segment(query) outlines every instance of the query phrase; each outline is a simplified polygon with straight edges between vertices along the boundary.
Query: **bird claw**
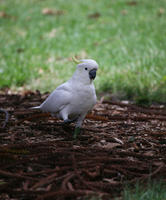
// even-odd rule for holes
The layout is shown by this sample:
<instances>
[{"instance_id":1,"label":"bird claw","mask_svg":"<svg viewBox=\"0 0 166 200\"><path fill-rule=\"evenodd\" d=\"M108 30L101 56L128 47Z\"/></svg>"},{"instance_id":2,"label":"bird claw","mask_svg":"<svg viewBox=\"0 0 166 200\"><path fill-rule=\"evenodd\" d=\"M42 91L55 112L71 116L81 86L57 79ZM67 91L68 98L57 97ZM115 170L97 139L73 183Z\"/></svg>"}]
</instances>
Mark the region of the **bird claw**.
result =
<instances>
[{"instance_id":1,"label":"bird claw","mask_svg":"<svg viewBox=\"0 0 166 200\"><path fill-rule=\"evenodd\" d=\"M78 134L80 133L80 128L78 127L76 127L74 131L74 133L73 138L76 139Z\"/></svg>"}]
</instances>

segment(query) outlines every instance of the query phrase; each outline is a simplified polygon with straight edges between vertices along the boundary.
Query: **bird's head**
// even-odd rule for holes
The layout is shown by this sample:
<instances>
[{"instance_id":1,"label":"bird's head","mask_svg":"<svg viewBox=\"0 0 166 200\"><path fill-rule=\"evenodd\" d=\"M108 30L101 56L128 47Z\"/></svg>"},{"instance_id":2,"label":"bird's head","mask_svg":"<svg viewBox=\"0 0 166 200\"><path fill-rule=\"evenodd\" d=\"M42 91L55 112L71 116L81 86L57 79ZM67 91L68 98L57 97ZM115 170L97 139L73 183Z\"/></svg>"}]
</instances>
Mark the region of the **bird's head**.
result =
<instances>
[{"instance_id":1,"label":"bird's head","mask_svg":"<svg viewBox=\"0 0 166 200\"><path fill-rule=\"evenodd\" d=\"M85 59L78 61L79 60L75 60L73 61L77 62L78 66L77 64L77 70L75 71L81 75L79 77L83 79L84 79L85 82L89 82L90 80L90 82L95 79L97 70L98 70L98 65L96 61L91 59Z\"/></svg>"}]
</instances>

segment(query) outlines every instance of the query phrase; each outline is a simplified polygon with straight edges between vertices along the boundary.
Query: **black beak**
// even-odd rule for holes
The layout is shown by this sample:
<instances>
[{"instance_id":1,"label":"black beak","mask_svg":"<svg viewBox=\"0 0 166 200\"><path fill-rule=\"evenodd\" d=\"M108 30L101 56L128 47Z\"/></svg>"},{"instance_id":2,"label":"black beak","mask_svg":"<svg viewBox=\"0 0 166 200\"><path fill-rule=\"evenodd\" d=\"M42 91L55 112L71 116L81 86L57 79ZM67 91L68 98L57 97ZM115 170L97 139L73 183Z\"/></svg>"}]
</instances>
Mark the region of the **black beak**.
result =
<instances>
[{"instance_id":1,"label":"black beak","mask_svg":"<svg viewBox=\"0 0 166 200\"><path fill-rule=\"evenodd\" d=\"M96 75L96 69L93 69L89 71L89 78L91 79L95 79Z\"/></svg>"}]
</instances>

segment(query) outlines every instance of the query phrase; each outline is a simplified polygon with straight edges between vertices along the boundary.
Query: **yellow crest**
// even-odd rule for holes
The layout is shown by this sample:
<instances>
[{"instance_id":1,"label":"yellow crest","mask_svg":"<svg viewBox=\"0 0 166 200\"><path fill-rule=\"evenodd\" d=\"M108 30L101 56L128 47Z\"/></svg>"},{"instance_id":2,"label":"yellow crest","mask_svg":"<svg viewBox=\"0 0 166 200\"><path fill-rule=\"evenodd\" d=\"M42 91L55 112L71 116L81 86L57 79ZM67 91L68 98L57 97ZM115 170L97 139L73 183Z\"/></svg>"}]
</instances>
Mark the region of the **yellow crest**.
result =
<instances>
[{"instance_id":1,"label":"yellow crest","mask_svg":"<svg viewBox=\"0 0 166 200\"><path fill-rule=\"evenodd\" d=\"M79 64L82 62L79 60L74 56L72 58L72 59L74 63Z\"/></svg>"}]
</instances>

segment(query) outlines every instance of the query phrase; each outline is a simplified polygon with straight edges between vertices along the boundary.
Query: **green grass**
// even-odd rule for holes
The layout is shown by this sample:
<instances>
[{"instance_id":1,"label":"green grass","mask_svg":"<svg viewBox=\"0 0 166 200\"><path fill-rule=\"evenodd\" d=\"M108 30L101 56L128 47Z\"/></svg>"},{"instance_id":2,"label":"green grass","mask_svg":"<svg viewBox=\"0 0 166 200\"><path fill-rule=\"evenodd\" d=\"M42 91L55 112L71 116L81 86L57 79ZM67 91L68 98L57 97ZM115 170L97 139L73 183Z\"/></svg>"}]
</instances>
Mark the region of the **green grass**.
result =
<instances>
[{"instance_id":1,"label":"green grass","mask_svg":"<svg viewBox=\"0 0 166 200\"><path fill-rule=\"evenodd\" d=\"M110 198L110 200L166 200L166 184L162 181L155 181L149 180L148 184L147 185L139 183L138 183L134 186L135 185L130 186L126 186L124 190L120 196L121 197ZM87 197L83 199L85 200L100 200L104 199L98 196L91 196L93 197Z\"/></svg>"},{"instance_id":2,"label":"green grass","mask_svg":"<svg viewBox=\"0 0 166 200\"><path fill-rule=\"evenodd\" d=\"M128 188L124 191L123 198L121 199L126 200L165 200L166 198L166 185L162 182L152 182L154 183L149 182L148 186L145 188L139 184L136 184L136 186L133 191L131 188Z\"/></svg>"},{"instance_id":3,"label":"green grass","mask_svg":"<svg viewBox=\"0 0 166 200\"><path fill-rule=\"evenodd\" d=\"M6 13L8 17L0 17L0 88L6 87L10 87L14 90L27 89L46 91L52 91L55 87L69 78L72 74L75 68L74 64L69 60L75 54L82 58L93 58L99 63L100 67L95 83L98 93L103 92L108 92L124 99L133 99L139 102L153 102L151 101L165 102L166 96L166 21L166 5L165 0L137 0L135 4L129 4L130 0L76 0L7 0L0 0L0 10ZM43 15L41 11L45 8L50 8L56 11L64 11L56 15ZM101 15L98 18L88 17L96 12Z\"/></svg>"}]
</instances>

